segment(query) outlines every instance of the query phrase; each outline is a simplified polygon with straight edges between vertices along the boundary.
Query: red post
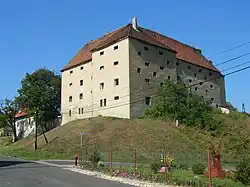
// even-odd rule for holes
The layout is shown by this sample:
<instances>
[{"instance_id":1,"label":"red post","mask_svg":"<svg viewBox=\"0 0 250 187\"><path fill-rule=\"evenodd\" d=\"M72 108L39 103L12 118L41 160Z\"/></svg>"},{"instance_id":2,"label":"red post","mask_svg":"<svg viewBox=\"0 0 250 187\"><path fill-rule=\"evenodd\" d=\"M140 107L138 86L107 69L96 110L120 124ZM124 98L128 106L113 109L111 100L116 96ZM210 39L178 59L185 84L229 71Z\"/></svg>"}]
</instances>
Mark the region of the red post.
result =
<instances>
[{"instance_id":1,"label":"red post","mask_svg":"<svg viewBox=\"0 0 250 187\"><path fill-rule=\"evenodd\" d=\"M167 158L166 149L164 149L164 163L165 171L164 169L165 177L165 182L167 182Z\"/></svg>"},{"instance_id":2,"label":"red post","mask_svg":"<svg viewBox=\"0 0 250 187\"><path fill-rule=\"evenodd\" d=\"M136 167L137 163L136 160L137 156L136 149L134 151L134 175L136 175Z\"/></svg>"},{"instance_id":3,"label":"red post","mask_svg":"<svg viewBox=\"0 0 250 187\"><path fill-rule=\"evenodd\" d=\"M110 149L109 153L110 151L109 158L109 167L111 171L112 169L112 148L110 148Z\"/></svg>"},{"instance_id":4,"label":"red post","mask_svg":"<svg viewBox=\"0 0 250 187\"><path fill-rule=\"evenodd\" d=\"M94 156L94 152L93 150L92 159L92 168L94 169L95 160Z\"/></svg>"},{"instance_id":5,"label":"red post","mask_svg":"<svg viewBox=\"0 0 250 187\"><path fill-rule=\"evenodd\" d=\"M211 159L210 150L208 150L208 166L209 180L209 187L212 187L212 183L211 170Z\"/></svg>"}]
</instances>

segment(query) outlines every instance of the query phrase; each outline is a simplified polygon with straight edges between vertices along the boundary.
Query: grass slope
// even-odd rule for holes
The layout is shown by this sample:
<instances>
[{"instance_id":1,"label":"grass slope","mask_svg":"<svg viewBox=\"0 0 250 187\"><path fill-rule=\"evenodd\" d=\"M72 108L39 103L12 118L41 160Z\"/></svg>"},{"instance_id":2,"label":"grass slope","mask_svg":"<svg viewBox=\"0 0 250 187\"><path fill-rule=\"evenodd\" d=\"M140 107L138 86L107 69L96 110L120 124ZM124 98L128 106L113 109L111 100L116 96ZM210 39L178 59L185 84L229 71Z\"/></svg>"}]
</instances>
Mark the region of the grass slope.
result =
<instances>
[{"instance_id":1,"label":"grass slope","mask_svg":"<svg viewBox=\"0 0 250 187\"><path fill-rule=\"evenodd\" d=\"M74 121L52 130L46 133L49 141L48 145L45 144L43 136L39 136L38 141L38 145L39 151L33 153L34 141L34 137L29 137L19 141L11 145L0 148L1 153L22 157L28 159L73 159L75 155L80 149L80 132L86 132L90 133L87 142L88 153L90 153L96 148L104 154L104 161L108 160L109 147L112 147L113 153L113 162L120 161L133 162L134 149L136 149L138 162L143 163L150 163L160 159L160 150L165 147L169 156L175 158L178 163L185 163L190 165L196 162L202 162L206 163L206 148L213 143L221 142L220 147L224 161L233 162L246 153L249 147L250 122L249 118L240 119L232 117L223 116L222 118L225 123L217 132L209 133L200 131L194 128L190 128L181 126L177 127L172 123L168 121L154 120L131 120L102 117Z\"/></svg>"}]
</instances>

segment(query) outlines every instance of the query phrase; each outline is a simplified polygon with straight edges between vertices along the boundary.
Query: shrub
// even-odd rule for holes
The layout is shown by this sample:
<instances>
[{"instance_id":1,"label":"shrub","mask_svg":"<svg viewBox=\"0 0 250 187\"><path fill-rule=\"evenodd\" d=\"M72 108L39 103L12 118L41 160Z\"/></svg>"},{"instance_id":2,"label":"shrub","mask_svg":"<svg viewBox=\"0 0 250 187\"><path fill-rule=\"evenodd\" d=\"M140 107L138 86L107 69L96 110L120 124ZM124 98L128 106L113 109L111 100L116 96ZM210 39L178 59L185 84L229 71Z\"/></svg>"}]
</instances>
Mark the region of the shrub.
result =
<instances>
[{"instance_id":1,"label":"shrub","mask_svg":"<svg viewBox=\"0 0 250 187\"><path fill-rule=\"evenodd\" d=\"M154 173L158 172L158 171L162 166L163 168L163 164L161 163L157 163L159 162L151 164L151 169Z\"/></svg>"},{"instance_id":2,"label":"shrub","mask_svg":"<svg viewBox=\"0 0 250 187\"><path fill-rule=\"evenodd\" d=\"M188 170L188 165L184 163L182 164L180 164L177 168L177 169L182 170Z\"/></svg>"},{"instance_id":3,"label":"shrub","mask_svg":"<svg viewBox=\"0 0 250 187\"><path fill-rule=\"evenodd\" d=\"M91 154L89 160L91 160L92 165L93 164L93 160L95 165L96 164L100 161L102 156L101 157L101 153L96 150L92 153L94 154Z\"/></svg>"},{"instance_id":4,"label":"shrub","mask_svg":"<svg viewBox=\"0 0 250 187\"><path fill-rule=\"evenodd\" d=\"M235 178L236 180L241 182L246 185L250 185L250 157L247 157L243 159L236 168Z\"/></svg>"},{"instance_id":5,"label":"shrub","mask_svg":"<svg viewBox=\"0 0 250 187\"><path fill-rule=\"evenodd\" d=\"M205 165L201 163L197 163L193 165L192 168L194 174L200 175L204 173L205 169Z\"/></svg>"}]
</instances>

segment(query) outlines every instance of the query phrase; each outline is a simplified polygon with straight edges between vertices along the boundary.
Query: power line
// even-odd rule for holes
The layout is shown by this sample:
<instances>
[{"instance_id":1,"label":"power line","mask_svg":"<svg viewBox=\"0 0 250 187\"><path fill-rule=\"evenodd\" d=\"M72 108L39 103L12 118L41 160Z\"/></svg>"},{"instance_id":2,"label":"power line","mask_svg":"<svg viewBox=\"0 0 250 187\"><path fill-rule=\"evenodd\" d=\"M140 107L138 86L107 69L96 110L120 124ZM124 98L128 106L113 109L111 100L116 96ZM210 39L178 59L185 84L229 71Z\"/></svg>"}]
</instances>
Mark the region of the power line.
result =
<instances>
[{"instance_id":1,"label":"power line","mask_svg":"<svg viewBox=\"0 0 250 187\"><path fill-rule=\"evenodd\" d=\"M233 69L237 67L239 67L250 63L250 61L248 61L234 66L232 67L227 68L221 71L223 72Z\"/></svg>"},{"instance_id":2,"label":"power line","mask_svg":"<svg viewBox=\"0 0 250 187\"><path fill-rule=\"evenodd\" d=\"M110 107L98 108L98 111L106 110L119 107L124 106L131 104L137 103L138 102L145 101L145 98L137 100L131 102L125 103L119 105L115 105ZM250 69L250 66L249 66L242 68L228 73L223 76L227 76L243 71L247 69ZM183 87L186 88L190 88L199 84L200 84L199 82L198 84L194 84L187 87ZM154 97L160 97L164 95L165 94L156 94L157 95ZM213 80L211 79L204 81L203 82L203 83L209 81ZM215 77L213 79L217 79L221 77L219 76ZM62 112L62 114L65 113L69 113L67 112ZM85 113L89 113L90 111L88 112L83 112ZM156 95L154 94L152 94L151 96ZM72 109L74 109L73 107ZM74 114L73 112L72 114Z\"/></svg>"},{"instance_id":3,"label":"power line","mask_svg":"<svg viewBox=\"0 0 250 187\"><path fill-rule=\"evenodd\" d=\"M240 55L236 57L234 57L225 61L221 62L217 64L215 64L215 66L219 66L223 64L225 64L234 60L241 58L250 54L249 52L247 53L246 53L242 55Z\"/></svg>"},{"instance_id":4,"label":"power line","mask_svg":"<svg viewBox=\"0 0 250 187\"><path fill-rule=\"evenodd\" d=\"M218 53L207 58L209 58L209 59L215 56L217 56L225 53L233 50L247 45L250 44L250 40L249 42L246 42L241 44L228 49Z\"/></svg>"},{"instance_id":5,"label":"power line","mask_svg":"<svg viewBox=\"0 0 250 187\"><path fill-rule=\"evenodd\" d=\"M213 78L209 79L203 81L199 81L198 83L191 85L185 88L190 88L194 86L201 85L205 83L221 77L221 75L217 75L219 76L211 77ZM144 91L149 91L155 89L156 89L156 85L152 85L152 86L146 89L140 90L133 93L133 97L136 97L141 96L141 92ZM250 62L250 61L248 62L242 63L235 66L229 68L223 71L225 71L231 69L233 69L237 67L241 66ZM119 96L119 99L126 97L128 97L132 95L130 94L125 94L127 95ZM116 99L108 99L107 102L113 101ZM127 88L129 87L124 87L118 90L119 91L120 91L126 88ZM177 79L173 79L175 80L170 80L173 82L178 81ZM151 81L152 81L159 82L156 80L151 79ZM187 77L191 77L189 76L184 76L184 78ZM99 106L98 104L94 104L94 105L98 105ZM226 73L225 77L227 75ZM101 99L101 97L98 98ZM112 93L114 93L113 91Z\"/></svg>"}]
</instances>

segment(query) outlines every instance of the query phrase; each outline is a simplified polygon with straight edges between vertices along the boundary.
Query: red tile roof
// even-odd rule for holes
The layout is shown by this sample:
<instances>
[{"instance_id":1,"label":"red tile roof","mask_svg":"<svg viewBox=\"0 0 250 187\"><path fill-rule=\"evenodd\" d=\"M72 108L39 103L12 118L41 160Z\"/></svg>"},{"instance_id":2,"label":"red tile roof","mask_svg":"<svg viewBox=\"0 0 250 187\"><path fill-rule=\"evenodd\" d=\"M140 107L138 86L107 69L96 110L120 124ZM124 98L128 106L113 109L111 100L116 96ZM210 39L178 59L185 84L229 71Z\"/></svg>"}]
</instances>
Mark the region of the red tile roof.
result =
<instances>
[{"instance_id":1,"label":"red tile roof","mask_svg":"<svg viewBox=\"0 0 250 187\"><path fill-rule=\"evenodd\" d=\"M25 112L18 112L20 113L16 114L15 118L17 118L21 117L26 116L27 113Z\"/></svg>"},{"instance_id":2,"label":"red tile roof","mask_svg":"<svg viewBox=\"0 0 250 187\"><path fill-rule=\"evenodd\" d=\"M100 38L96 40L90 42L83 46L83 47L74 57L62 70L63 71L79 65L89 61L92 59L92 51L100 49L117 42L127 37L131 37L145 42L154 45L170 50L176 53L176 58L193 64L199 66L218 72L220 71L209 61L195 48L163 35L145 28L139 27L139 32L133 29L132 24L129 24L125 26L107 34Z\"/></svg>"}]
</instances>

